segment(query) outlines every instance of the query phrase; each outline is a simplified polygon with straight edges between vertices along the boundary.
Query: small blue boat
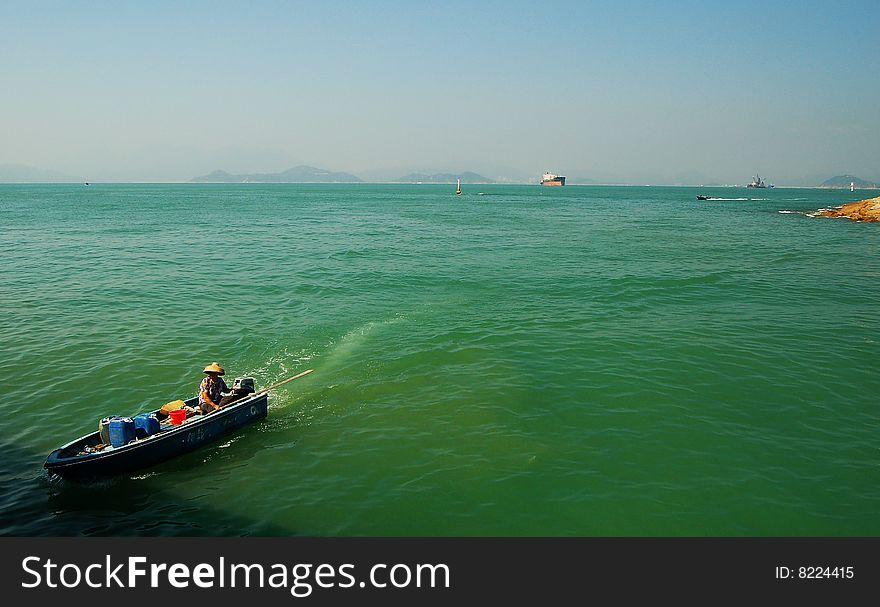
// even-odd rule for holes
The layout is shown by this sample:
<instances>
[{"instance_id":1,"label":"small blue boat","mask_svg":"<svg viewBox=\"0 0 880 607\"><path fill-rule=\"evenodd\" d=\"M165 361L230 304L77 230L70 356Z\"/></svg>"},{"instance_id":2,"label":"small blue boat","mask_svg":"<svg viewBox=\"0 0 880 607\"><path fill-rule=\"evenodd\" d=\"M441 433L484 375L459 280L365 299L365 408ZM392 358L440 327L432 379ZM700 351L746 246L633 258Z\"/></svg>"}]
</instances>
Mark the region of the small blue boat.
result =
<instances>
[{"instance_id":1,"label":"small blue boat","mask_svg":"<svg viewBox=\"0 0 880 607\"><path fill-rule=\"evenodd\" d=\"M268 390L307 374L313 370L309 370L271 387L246 396L209 414L192 413L179 425L170 424L170 417L158 410L153 412L161 421L158 432L138 438L120 446L105 446L99 430L81 437L53 451L48 457L44 466L49 472L65 478L83 480L107 477L142 469L194 450L212 442L228 433L267 416ZM184 401L187 407L198 407L198 396Z\"/></svg>"}]
</instances>

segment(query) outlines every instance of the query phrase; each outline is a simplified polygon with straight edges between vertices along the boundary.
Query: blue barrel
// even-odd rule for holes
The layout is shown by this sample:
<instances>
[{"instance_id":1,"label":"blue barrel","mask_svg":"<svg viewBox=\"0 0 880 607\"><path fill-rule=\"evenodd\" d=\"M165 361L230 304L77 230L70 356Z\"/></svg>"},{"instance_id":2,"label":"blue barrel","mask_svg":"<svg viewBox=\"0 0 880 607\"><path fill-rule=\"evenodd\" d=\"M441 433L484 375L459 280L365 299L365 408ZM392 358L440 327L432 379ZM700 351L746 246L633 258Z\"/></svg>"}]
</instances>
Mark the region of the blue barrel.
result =
<instances>
[{"instance_id":1,"label":"blue barrel","mask_svg":"<svg viewBox=\"0 0 880 607\"><path fill-rule=\"evenodd\" d=\"M111 415L100 420L99 425L99 432L100 438L102 443L106 445L110 445L109 428L110 422L115 419L121 419L121 416Z\"/></svg>"},{"instance_id":2,"label":"blue barrel","mask_svg":"<svg viewBox=\"0 0 880 607\"><path fill-rule=\"evenodd\" d=\"M136 438L135 422L130 418L115 418L110 421L109 428L109 434L110 442L113 447L119 447L127 444Z\"/></svg>"},{"instance_id":3,"label":"blue barrel","mask_svg":"<svg viewBox=\"0 0 880 607\"><path fill-rule=\"evenodd\" d=\"M143 413L134 417L135 428L137 437L142 438L159 432L160 428L160 424L155 414L151 413Z\"/></svg>"}]
</instances>

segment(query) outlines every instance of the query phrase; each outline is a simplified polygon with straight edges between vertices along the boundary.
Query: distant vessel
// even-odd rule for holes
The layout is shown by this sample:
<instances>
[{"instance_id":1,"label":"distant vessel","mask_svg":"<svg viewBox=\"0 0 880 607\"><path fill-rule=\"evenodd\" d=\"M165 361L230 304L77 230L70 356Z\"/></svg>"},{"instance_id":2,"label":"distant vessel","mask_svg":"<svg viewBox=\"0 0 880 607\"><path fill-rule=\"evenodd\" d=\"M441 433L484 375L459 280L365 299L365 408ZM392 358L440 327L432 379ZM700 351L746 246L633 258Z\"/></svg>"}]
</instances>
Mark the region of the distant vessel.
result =
<instances>
[{"instance_id":1,"label":"distant vessel","mask_svg":"<svg viewBox=\"0 0 880 607\"><path fill-rule=\"evenodd\" d=\"M546 186L564 186L566 177L556 175L548 171L543 174L541 182L541 185Z\"/></svg>"},{"instance_id":2,"label":"distant vessel","mask_svg":"<svg viewBox=\"0 0 880 607\"><path fill-rule=\"evenodd\" d=\"M457 186L456 195L461 195L461 181L459 177L457 181Z\"/></svg>"},{"instance_id":3,"label":"distant vessel","mask_svg":"<svg viewBox=\"0 0 880 607\"><path fill-rule=\"evenodd\" d=\"M753 179L751 183L746 186L752 188L766 188L767 186L762 178L757 174Z\"/></svg>"},{"instance_id":4,"label":"distant vessel","mask_svg":"<svg viewBox=\"0 0 880 607\"><path fill-rule=\"evenodd\" d=\"M696 198L698 200L709 200L710 198L709 196L705 195L697 195Z\"/></svg>"},{"instance_id":5,"label":"distant vessel","mask_svg":"<svg viewBox=\"0 0 880 607\"><path fill-rule=\"evenodd\" d=\"M851 182L850 187L850 191L853 192L854 192L854 182Z\"/></svg>"}]
</instances>

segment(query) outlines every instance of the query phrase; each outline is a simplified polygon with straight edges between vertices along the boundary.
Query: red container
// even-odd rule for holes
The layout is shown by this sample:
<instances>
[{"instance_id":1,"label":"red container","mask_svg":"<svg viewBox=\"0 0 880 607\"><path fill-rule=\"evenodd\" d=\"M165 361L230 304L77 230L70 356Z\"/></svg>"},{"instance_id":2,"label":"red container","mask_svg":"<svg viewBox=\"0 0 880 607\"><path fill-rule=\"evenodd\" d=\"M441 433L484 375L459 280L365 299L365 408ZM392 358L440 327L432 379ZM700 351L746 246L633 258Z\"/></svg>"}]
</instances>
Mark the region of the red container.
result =
<instances>
[{"instance_id":1,"label":"red container","mask_svg":"<svg viewBox=\"0 0 880 607\"><path fill-rule=\"evenodd\" d=\"M186 417L186 410L181 408L182 409L173 410L169 413L172 426L173 425L182 425Z\"/></svg>"}]
</instances>

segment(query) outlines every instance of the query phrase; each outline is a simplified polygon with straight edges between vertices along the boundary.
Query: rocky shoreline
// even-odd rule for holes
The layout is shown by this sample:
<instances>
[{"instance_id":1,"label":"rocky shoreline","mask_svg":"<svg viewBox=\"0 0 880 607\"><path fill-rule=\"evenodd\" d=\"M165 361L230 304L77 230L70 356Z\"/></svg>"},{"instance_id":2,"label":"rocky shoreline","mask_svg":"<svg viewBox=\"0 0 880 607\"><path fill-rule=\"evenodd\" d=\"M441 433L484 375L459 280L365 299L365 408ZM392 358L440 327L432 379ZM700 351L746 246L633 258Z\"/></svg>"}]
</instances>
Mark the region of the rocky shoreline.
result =
<instances>
[{"instance_id":1,"label":"rocky shoreline","mask_svg":"<svg viewBox=\"0 0 880 607\"><path fill-rule=\"evenodd\" d=\"M844 217L855 221L872 222L880 222L880 197L872 198L843 205L834 209L822 209L815 215L827 217Z\"/></svg>"}]
</instances>

